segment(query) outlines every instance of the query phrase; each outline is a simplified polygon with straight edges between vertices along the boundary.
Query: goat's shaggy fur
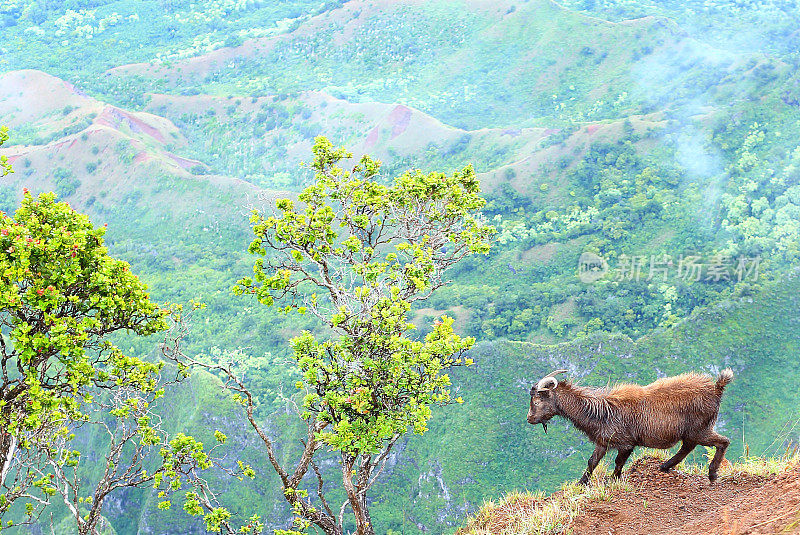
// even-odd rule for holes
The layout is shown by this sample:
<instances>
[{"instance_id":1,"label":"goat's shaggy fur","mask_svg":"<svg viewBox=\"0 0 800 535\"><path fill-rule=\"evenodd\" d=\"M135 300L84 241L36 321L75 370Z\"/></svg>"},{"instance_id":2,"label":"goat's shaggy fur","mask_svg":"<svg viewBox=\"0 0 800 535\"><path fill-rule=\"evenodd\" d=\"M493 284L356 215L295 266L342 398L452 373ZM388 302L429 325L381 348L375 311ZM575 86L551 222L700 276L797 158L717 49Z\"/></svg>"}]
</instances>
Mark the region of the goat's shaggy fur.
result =
<instances>
[{"instance_id":1,"label":"goat's shaggy fur","mask_svg":"<svg viewBox=\"0 0 800 535\"><path fill-rule=\"evenodd\" d=\"M714 431L723 390L733 377L732 370L726 369L715 379L705 375L689 374L660 379L648 385L621 384L611 388L600 389L576 386L568 382L559 382L551 375L543 379L531 391L531 402L527 420L532 424L545 423L554 416L562 416L568 419L594 442L596 447L588 463L588 467L581 480L585 484L608 449L618 450L614 475L618 478L625 463L636 446L660 449L670 448L680 441L682 445L677 454L663 464L661 469L666 472L683 460L697 445L712 446L717 449L709 467L709 480L714 481L730 440Z\"/></svg>"}]
</instances>

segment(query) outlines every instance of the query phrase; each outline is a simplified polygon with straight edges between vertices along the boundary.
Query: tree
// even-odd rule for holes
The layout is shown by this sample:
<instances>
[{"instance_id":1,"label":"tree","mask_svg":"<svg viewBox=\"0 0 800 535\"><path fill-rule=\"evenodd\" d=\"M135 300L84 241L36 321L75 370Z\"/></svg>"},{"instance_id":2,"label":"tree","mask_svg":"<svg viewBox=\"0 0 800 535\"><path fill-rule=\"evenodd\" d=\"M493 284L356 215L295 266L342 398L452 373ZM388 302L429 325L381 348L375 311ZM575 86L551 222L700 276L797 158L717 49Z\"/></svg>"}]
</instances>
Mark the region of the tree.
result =
<instances>
[{"instance_id":1,"label":"tree","mask_svg":"<svg viewBox=\"0 0 800 535\"><path fill-rule=\"evenodd\" d=\"M297 203L285 198L277 202L277 214L269 216L256 212L251 218L255 237L248 250L259 257L254 263L254 276L240 279L233 291L253 295L264 305L315 316L321 326L317 333L305 332L290 340L294 362L302 378L294 385L303 394L299 412L307 427L303 450L291 468L282 465L272 442L253 416L255 398L233 365L185 356L176 348L170 355L181 364L199 366L220 374L246 408L249 421L265 445L270 462L280 478L284 495L296 514L298 530L313 524L327 534L343 534L346 510L351 510L358 535L374 534L369 512L368 491L380 474L395 442L411 428L418 434L425 433L432 406L450 403L448 368L472 363L463 356L475 341L453 333L453 320L444 315L423 338L413 336L414 325L408 319L412 306L446 283L445 270L469 255L487 253L493 228L482 223L478 213L485 203L479 192L479 183L471 166L450 175L409 171L388 186L379 182L379 162L365 156L348 172L339 164L352 156L342 149L335 149L327 139L318 137L313 148L315 181L300 194ZM315 459L317 452L326 447L338 453L341 467L341 486L347 499L335 510L326 498L325 477ZM303 484L311 470L317 482L313 501Z\"/></svg>"},{"instance_id":2,"label":"tree","mask_svg":"<svg viewBox=\"0 0 800 535\"><path fill-rule=\"evenodd\" d=\"M13 217L0 215L0 424L0 518L19 499L28 500L28 512L32 514L35 504L44 505L56 490L45 467L52 464L53 447L69 435L69 427L88 419L85 409L97 395L128 389L147 394L155 391L162 363L153 363L125 354L108 340L108 336L119 331L127 331L143 337L168 328L167 312L151 301L145 285L131 272L127 263L110 257L103 243L104 227L95 228L87 216L77 213L50 193L34 197L25 190L21 206Z\"/></svg>"},{"instance_id":3,"label":"tree","mask_svg":"<svg viewBox=\"0 0 800 535\"><path fill-rule=\"evenodd\" d=\"M149 373L150 384L147 388L125 381L108 392L100 394L84 415L84 420L58 434L47 449L45 470L36 471L41 478L49 479L72 515L79 535L100 535L104 524L102 514L103 504L111 494L125 488L150 487L159 491L159 508L168 509L175 494L184 488L183 481L189 481L191 488L183 497L184 508L191 513L203 515L207 531L258 534L262 527L258 517L251 517L247 526L235 526L229 521L230 513L225 509L211 504L219 502L206 482L202 473L213 466L233 478L253 477L254 473L249 466L240 463L237 468L229 468L214 454L228 438L219 431L213 432L216 444L208 449L193 437L180 432L172 436L164 429L157 405L169 389L185 378L185 374L179 374L173 379L165 379L160 365L157 372ZM72 432L92 426L99 429L93 440L96 448L106 447L103 460L81 467L82 454L70 447ZM178 344L188 333L182 326L183 306L173 304L170 310L171 329L166 332L162 347ZM205 510L200 508L199 503L206 505Z\"/></svg>"},{"instance_id":4,"label":"tree","mask_svg":"<svg viewBox=\"0 0 800 535\"><path fill-rule=\"evenodd\" d=\"M8 158L3 154L0 158L0 177L3 177L13 172L11 165L8 161ZM8 130L6 126L0 126L0 147L9 139Z\"/></svg>"},{"instance_id":5,"label":"tree","mask_svg":"<svg viewBox=\"0 0 800 535\"><path fill-rule=\"evenodd\" d=\"M100 535L104 526L102 510L108 496L119 489L146 486L162 487L166 476L168 481L178 478L172 466L157 465L160 450L174 460L175 455L168 436L161 427L161 421L154 409L157 401L164 393L165 384L159 375L150 374L159 388L142 388L125 384L99 396L85 411L83 420L57 433L45 452L46 463L36 471L38 476L48 480L69 510L79 535ZM73 433L87 431L90 426L100 428L93 438L94 448L106 448L102 460L83 467L81 452L70 447ZM204 451L198 450L202 456L201 463L191 462L192 468L202 469L211 465ZM179 463L175 463L178 470L186 471L184 455ZM100 469L98 477L91 474L95 467ZM179 448L185 453L196 450L192 448ZM147 465L158 466L148 470Z\"/></svg>"}]
</instances>

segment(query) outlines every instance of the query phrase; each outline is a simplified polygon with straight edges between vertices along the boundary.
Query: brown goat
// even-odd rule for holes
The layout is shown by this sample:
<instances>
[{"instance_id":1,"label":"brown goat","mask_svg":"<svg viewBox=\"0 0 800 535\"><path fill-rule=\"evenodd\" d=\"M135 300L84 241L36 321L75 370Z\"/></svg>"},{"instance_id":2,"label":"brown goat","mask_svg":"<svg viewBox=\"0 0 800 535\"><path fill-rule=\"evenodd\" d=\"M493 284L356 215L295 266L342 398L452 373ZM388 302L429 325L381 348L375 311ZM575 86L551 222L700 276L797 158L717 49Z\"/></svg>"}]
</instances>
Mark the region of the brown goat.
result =
<instances>
[{"instance_id":1,"label":"brown goat","mask_svg":"<svg viewBox=\"0 0 800 535\"><path fill-rule=\"evenodd\" d=\"M613 476L619 478L624 465L635 447L667 449L682 441L681 449L661 465L660 471L667 472L679 463L698 445L716 447L715 455L709 466L709 480L714 482L730 440L714 431L723 391L733 378L733 372L728 368L721 372L716 380L706 375L688 374L660 379L646 386L623 384L607 389L580 387L567 382L558 382L554 376L567 370L555 371L540 380L531 390L531 400L527 420L531 424L541 424L547 433L547 423L553 416L562 416L568 419L594 442L596 448L588 461L588 468L580 480L580 484L587 484L594 469L609 449L618 450Z\"/></svg>"}]
</instances>

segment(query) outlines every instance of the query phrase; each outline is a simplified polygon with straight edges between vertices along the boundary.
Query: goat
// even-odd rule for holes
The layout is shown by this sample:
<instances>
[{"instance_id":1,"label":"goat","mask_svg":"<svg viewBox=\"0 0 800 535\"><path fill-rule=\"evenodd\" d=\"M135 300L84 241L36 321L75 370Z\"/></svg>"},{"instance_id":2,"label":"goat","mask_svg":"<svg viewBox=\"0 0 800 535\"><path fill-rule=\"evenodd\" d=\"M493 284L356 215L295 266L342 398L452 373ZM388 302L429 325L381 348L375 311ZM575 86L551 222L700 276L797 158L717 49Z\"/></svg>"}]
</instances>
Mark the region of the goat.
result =
<instances>
[{"instance_id":1,"label":"goat","mask_svg":"<svg viewBox=\"0 0 800 535\"><path fill-rule=\"evenodd\" d=\"M600 389L576 386L567 381L559 382L554 376L567 370L554 371L543 378L530 390L531 398L527 421L534 425L541 423L546 434L548 421L555 416L565 417L594 442L596 448L588 461L588 467L580 480L581 485L587 484L594 469L609 449L617 449L613 477L620 478L623 466L636 446L667 450L681 440L682 446L676 454L661 465L660 470L666 473L679 463L698 445L716 447L715 454L709 466L708 479L714 482L730 440L714 431L723 391L733 378L733 371L725 368L715 380L707 375L687 374L660 379L646 386L631 384L621 384L611 388Z\"/></svg>"}]
</instances>

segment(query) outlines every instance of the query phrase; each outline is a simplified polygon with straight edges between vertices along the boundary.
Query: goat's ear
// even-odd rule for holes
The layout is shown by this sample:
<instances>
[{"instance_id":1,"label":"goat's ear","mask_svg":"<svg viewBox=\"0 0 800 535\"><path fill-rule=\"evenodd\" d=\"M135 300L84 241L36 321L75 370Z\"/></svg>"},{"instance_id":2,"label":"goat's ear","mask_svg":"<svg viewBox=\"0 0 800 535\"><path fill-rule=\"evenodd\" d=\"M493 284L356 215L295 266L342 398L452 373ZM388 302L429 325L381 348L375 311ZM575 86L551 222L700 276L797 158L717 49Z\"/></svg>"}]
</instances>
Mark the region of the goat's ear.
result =
<instances>
[{"instance_id":1,"label":"goat's ear","mask_svg":"<svg viewBox=\"0 0 800 535\"><path fill-rule=\"evenodd\" d=\"M536 388L535 385L531 387L530 392L530 396L532 397L534 396L536 392Z\"/></svg>"}]
</instances>

